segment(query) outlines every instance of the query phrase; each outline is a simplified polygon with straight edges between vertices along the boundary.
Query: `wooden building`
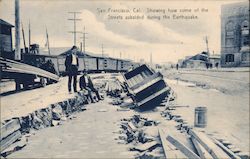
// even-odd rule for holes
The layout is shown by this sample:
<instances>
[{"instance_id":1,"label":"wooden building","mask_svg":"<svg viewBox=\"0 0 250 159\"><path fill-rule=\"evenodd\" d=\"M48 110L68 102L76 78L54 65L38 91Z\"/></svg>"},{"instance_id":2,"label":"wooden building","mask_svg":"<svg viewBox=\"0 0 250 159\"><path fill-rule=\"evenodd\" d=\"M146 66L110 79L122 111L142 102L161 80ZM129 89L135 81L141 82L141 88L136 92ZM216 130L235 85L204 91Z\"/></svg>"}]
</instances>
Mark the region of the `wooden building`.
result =
<instances>
[{"instance_id":1,"label":"wooden building","mask_svg":"<svg viewBox=\"0 0 250 159\"><path fill-rule=\"evenodd\" d=\"M12 27L14 27L14 26L7 22L1 19L0 20L0 52L2 57L13 58L12 56L14 56L12 44Z\"/></svg>"}]
</instances>

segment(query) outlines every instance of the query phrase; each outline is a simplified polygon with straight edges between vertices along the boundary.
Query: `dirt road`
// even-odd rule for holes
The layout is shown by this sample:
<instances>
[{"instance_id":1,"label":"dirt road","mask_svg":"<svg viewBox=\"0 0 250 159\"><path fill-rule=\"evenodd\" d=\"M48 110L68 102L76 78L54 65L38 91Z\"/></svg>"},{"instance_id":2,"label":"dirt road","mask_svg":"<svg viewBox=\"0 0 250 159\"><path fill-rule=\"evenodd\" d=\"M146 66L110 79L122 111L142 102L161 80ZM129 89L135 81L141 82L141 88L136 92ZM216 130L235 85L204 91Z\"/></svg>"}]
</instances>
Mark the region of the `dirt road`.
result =
<instances>
[{"instance_id":1,"label":"dirt road","mask_svg":"<svg viewBox=\"0 0 250 159\"><path fill-rule=\"evenodd\" d=\"M178 76L179 82L176 80L166 80L170 86L175 92L177 94L177 98L175 102L179 105L189 105L189 108L179 108L175 111L182 115L184 119L188 121L191 126L194 122L194 111L195 107L202 106L207 107L208 111L208 124L206 130L208 132L216 132L225 138L233 143L242 150L249 153L249 86L249 82L247 78L246 73L233 72L230 77L230 72L225 73L225 72L217 73L218 78L214 78L214 73L210 74L206 72L206 76L192 73L186 74L181 73L183 72L180 72L173 74L175 76L167 76L173 79ZM200 82L204 82L202 83L209 87L200 87L196 85ZM193 83L189 83L181 81L181 80L194 82ZM234 74L238 74L237 78L233 76ZM228 80L228 77L234 78L236 80L230 79ZM223 74L226 74L227 77L223 78ZM247 80L239 80L241 79L245 79ZM221 90L227 90L225 92Z\"/></svg>"}]
</instances>

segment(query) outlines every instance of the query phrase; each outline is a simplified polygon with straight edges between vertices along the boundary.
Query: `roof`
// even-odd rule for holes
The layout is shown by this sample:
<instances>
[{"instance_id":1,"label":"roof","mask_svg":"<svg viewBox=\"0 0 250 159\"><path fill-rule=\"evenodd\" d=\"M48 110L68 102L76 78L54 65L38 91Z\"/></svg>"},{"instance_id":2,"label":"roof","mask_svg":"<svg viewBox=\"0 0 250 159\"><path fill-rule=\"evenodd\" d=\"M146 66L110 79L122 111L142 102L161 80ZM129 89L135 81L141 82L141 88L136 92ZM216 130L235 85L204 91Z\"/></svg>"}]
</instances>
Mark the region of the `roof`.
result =
<instances>
[{"instance_id":1,"label":"roof","mask_svg":"<svg viewBox=\"0 0 250 159\"><path fill-rule=\"evenodd\" d=\"M15 27L13 25L1 19L0 18L0 23L1 25L5 25L11 27Z\"/></svg>"},{"instance_id":2,"label":"roof","mask_svg":"<svg viewBox=\"0 0 250 159\"><path fill-rule=\"evenodd\" d=\"M219 54L212 54L212 56L211 54L209 58L212 59L217 59L221 58Z\"/></svg>"}]
</instances>

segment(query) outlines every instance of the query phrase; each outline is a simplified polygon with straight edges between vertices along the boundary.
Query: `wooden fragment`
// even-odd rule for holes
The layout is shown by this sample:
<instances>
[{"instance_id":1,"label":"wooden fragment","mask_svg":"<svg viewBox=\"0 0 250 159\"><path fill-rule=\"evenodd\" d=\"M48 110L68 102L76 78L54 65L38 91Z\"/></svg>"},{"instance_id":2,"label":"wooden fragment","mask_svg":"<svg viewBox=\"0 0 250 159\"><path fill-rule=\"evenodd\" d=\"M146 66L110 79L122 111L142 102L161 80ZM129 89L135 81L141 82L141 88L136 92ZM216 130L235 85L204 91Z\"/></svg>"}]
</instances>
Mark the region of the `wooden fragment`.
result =
<instances>
[{"instance_id":1,"label":"wooden fragment","mask_svg":"<svg viewBox=\"0 0 250 159\"><path fill-rule=\"evenodd\" d=\"M14 142L19 138L21 137L21 133L18 129L18 131L16 131L10 135L5 138L6 139L1 140L0 147L1 152L7 148Z\"/></svg>"},{"instance_id":2,"label":"wooden fragment","mask_svg":"<svg viewBox=\"0 0 250 159\"><path fill-rule=\"evenodd\" d=\"M232 143L226 140L225 140L220 141L224 144L222 145L232 145Z\"/></svg>"},{"instance_id":3,"label":"wooden fragment","mask_svg":"<svg viewBox=\"0 0 250 159\"><path fill-rule=\"evenodd\" d=\"M233 148L235 149L231 149L231 151L234 153L238 153L242 151L238 148Z\"/></svg>"},{"instance_id":4,"label":"wooden fragment","mask_svg":"<svg viewBox=\"0 0 250 159\"><path fill-rule=\"evenodd\" d=\"M177 148L184 154L189 158L196 159L200 159L200 157L198 156L191 150L183 144L177 140L173 137L169 135L167 136L167 140Z\"/></svg>"},{"instance_id":5,"label":"wooden fragment","mask_svg":"<svg viewBox=\"0 0 250 159\"><path fill-rule=\"evenodd\" d=\"M216 159L223 158L230 158L227 154L216 145L211 139L206 136L206 134L195 130L189 130L189 134L197 140L209 153L212 157Z\"/></svg>"},{"instance_id":6,"label":"wooden fragment","mask_svg":"<svg viewBox=\"0 0 250 159\"><path fill-rule=\"evenodd\" d=\"M11 134L15 131L20 129L21 128L19 119L11 119L11 120L1 127L1 131L0 140L1 140Z\"/></svg>"},{"instance_id":7,"label":"wooden fragment","mask_svg":"<svg viewBox=\"0 0 250 159\"><path fill-rule=\"evenodd\" d=\"M44 70L37 67L32 66L24 63L18 62L13 60L5 59L1 57L0 58L0 63L5 65L7 67L2 67L2 70L6 72L12 72L21 73L25 73L30 74L37 75L45 77L52 79L56 81L59 81L59 76L58 76L54 74Z\"/></svg>"},{"instance_id":8,"label":"wooden fragment","mask_svg":"<svg viewBox=\"0 0 250 159\"><path fill-rule=\"evenodd\" d=\"M133 131L137 131L135 130L137 129L132 122L129 122L128 124L129 128Z\"/></svg>"},{"instance_id":9,"label":"wooden fragment","mask_svg":"<svg viewBox=\"0 0 250 159\"><path fill-rule=\"evenodd\" d=\"M208 158L210 159L214 158L208 153L210 152L206 151L206 149L196 140L192 137L190 138L194 140L193 141L197 143L197 146L201 149L199 150L203 153L201 154L200 158L201 157L202 159L203 157L202 158L201 156L203 156L205 157L203 158L206 159Z\"/></svg>"},{"instance_id":10,"label":"wooden fragment","mask_svg":"<svg viewBox=\"0 0 250 159\"><path fill-rule=\"evenodd\" d=\"M236 155L233 151L229 149L220 142L217 140L213 138L213 140L217 146L218 145L221 149L222 147L223 151L225 151L231 158L236 159L240 159L240 157Z\"/></svg>"},{"instance_id":11,"label":"wooden fragment","mask_svg":"<svg viewBox=\"0 0 250 159\"><path fill-rule=\"evenodd\" d=\"M167 100L165 106L166 106L165 109L166 109L170 106L168 106L170 101L170 97L171 99L173 95L173 92L170 88L169 96L168 94Z\"/></svg>"},{"instance_id":12,"label":"wooden fragment","mask_svg":"<svg viewBox=\"0 0 250 159\"><path fill-rule=\"evenodd\" d=\"M176 154L171 152L174 152L170 150L174 150L176 149L172 146L171 145L166 139L164 136L165 136L163 131L162 129L158 129L158 131L162 145L164 152L166 158L173 158L173 159L177 158Z\"/></svg>"},{"instance_id":13,"label":"wooden fragment","mask_svg":"<svg viewBox=\"0 0 250 159\"><path fill-rule=\"evenodd\" d=\"M183 158L181 159L187 158L180 150L176 149L176 147L169 142L166 138L166 134L167 135L162 129L158 129L158 131L162 145L164 152L166 158L168 159L172 159Z\"/></svg>"},{"instance_id":14,"label":"wooden fragment","mask_svg":"<svg viewBox=\"0 0 250 159\"><path fill-rule=\"evenodd\" d=\"M234 149L236 147L233 145L228 145L226 146L230 149Z\"/></svg>"},{"instance_id":15,"label":"wooden fragment","mask_svg":"<svg viewBox=\"0 0 250 159\"><path fill-rule=\"evenodd\" d=\"M17 147L19 149L25 147L27 145L27 141L28 142L26 137L24 136L22 137L21 137L20 141L15 142L9 146L9 147L2 151L1 149L1 154L7 154L8 155L16 151Z\"/></svg>"},{"instance_id":16,"label":"wooden fragment","mask_svg":"<svg viewBox=\"0 0 250 159\"><path fill-rule=\"evenodd\" d=\"M202 150L198 142L192 137L191 136L191 140L195 148L198 153L198 155L199 155L201 159L205 159L204 153L205 154Z\"/></svg>"},{"instance_id":17,"label":"wooden fragment","mask_svg":"<svg viewBox=\"0 0 250 159\"><path fill-rule=\"evenodd\" d=\"M173 105L169 106L169 108L188 108L190 106L188 105Z\"/></svg>"},{"instance_id":18,"label":"wooden fragment","mask_svg":"<svg viewBox=\"0 0 250 159\"><path fill-rule=\"evenodd\" d=\"M159 145L158 142L154 141L150 142L148 142L144 144L142 144L138 146L137 145L134 149L138 150L142 152L148 150L149 150L158 145Z\"/></svg>"}]
</instances>

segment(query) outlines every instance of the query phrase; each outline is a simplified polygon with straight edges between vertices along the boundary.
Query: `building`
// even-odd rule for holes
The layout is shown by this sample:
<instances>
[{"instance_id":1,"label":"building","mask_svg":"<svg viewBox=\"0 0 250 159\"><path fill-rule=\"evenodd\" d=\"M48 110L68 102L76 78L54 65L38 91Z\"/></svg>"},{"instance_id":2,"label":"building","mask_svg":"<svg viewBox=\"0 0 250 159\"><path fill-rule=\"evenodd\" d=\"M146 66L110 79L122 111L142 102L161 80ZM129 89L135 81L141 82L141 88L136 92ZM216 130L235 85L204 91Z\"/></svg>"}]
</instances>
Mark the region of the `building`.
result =
<instances>
[{"instance_id":1,"label":"building","mask_svg":"<svg viewBox=\"0 0 250 159\"><path fill-rule=\"evenodd\" d=\"M14 26L7 22L1 19L0 20L0 51L1 57L5 57L12 58L14 57L12 43L12 27L14 27Z\"/></svg>"},{"instance_id":2,"label":"building","mask_svg":"<svg viewBox=\"0 0 250 159\"><path fill-rule=\"evenodd\" d=\"M220 63L221 59L219 54L213 54L209 56L209 60L212 68L216 67L220 67L221 64Z\"/></svg>"},{"instance_id":3,"label":"building","mask_svg":"<svg viewBox=\"0 0 250 159\"><path fill-rule=\"evenodd\" d=\"M250 66L249 35L249 2L247 1L248 2L232 3L234 4L223 5L221 11L221 45L221 66L224 67Z\"/></svg>"},{"instance_id":4,"label":"building","mask_svg":"<svg viewBox=\"0 0 250 159\"><path fill-rule=\"evenodd\" d=\"M193 56L189 56L185 57L186 58L182 61L179 61L183 63L179 66L182 68L207 68L210 64L209 57L207 52L203 52L198 54L197 54Z\"/></svg>"}]
</instances>

